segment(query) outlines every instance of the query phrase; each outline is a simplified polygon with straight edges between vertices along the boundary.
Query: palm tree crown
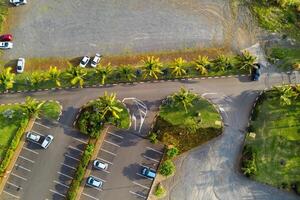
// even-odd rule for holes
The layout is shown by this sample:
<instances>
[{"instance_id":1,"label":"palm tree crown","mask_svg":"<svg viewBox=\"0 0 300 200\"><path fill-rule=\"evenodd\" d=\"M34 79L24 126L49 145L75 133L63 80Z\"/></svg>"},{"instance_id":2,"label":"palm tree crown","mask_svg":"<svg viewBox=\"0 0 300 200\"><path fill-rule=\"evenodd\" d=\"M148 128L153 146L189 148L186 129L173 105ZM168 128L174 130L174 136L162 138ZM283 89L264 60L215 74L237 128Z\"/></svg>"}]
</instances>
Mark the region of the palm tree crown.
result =
<instances>
[{"instance_id":1,"label":"palm tree crown","mask_svg":"<svg viewBox=\"0 0 300 200\"><path fill-rule=\"evenodd\" d=\"M193 101L196 97L197 96L184 88L181 88L179 92L175 93L171 98L173 99L174 104L178 106L178 105L182 105L184 107L186 114L188 111L188 107L192 107L193 105L192 103Z\"/></svg>"},{"instance_id":2,"label":"palm tree crown","mask_svg":"<svg viewBox=\"0 0 300 200\"><path fill-rule=\"evenodd\" d=\"M186 62L185 60L180 57L180 58L175 59L174 64L170 67L174 70L172 70L172 74L175 74L176 78L178 76L184 75L182 74L186 74L186 70L184 69L184 65Z\"/></svg>"},{"instance_id":3,"label":"palm tree crown","mask_svg":"<svg viewBox=\"0 0 300 200\"><path fill-rule=\"evenodd\" d=\"M215 68L220 70L224 72L225 71L232 68L233 64L231 58L228 57L224 55L219 55L214 62L214 66Z\"/></svg>"},{"instance_id":4,"label":"palm tree crown","mask_svg":"<svg viewBox=\"0 0 300 200\"><path fill-rule=\"evenodd\" d=\"M6 68L4 68L0 73L0 83L4 88L6 90L13 88L14 81L15 75L16 74L11 73L12 68L10 67Z\"/></svg>"},{"instance_id":5,"label":"palm tree crown","mask_svg":"<svg viewBox=\"0 0 300 200\"><path fill-rule=\"evenodd\" d=\"M66 74L69 78L70 76L70 83L73 85L79 84L80 87L82 87L84 83L84 75L85 77L87 73L85 69L78 67L73 67L71 66L66 72Z\"/></svg>"},{"instance_id":6,"label":"palm tree crown","mask_svg":"<svg viewBox=\"0 0 300 200\"><path fill-rule=\"evenodd\" d=\"M117 119L119 119L119 112L120 114L123 110L118 103L116 97L116 93L111 93L109 96L106 91L103 96L100 96L94 105L94 110L95 110L100 114L102 119L111 117L112 116Z\"/></svg>"},{"instance_id":7,"label":"palm tree crown","mask_svg":"<svg viewBox=\"0 0 300 200\"><path fill-rule=\"evenodd\" d=\"M204 75L208 73L207 69L210 65L211 64L208 57L206 56L201 56L199 55L197 59L193 62L195 62L195 69L202 75Z\"/></svg>"},{"instance_id":8,"label":"palm tree crown","mask_svg":"<svg viewBox=\"0 0 300 200\"><path fill-rule=\"evenodd\" d=\"M123 65L122 67L121 65L120 71L121 77L122 77L127 80L130 81L135 78L136 78L136 76L133 71L131 66L129 65Z\"/></svg>"},{"instance_id":9,"label":"palm tree crown","mask_svg":"<svg viewBox=\"0 0 300 200\"><path fill-rule=\"evenodd\" d=\"M27 112L30 117L35 116L33 117L37 117L39 114L41 110L41 108L45 102L43 101L38 101L35 99L29 96L27 96L24 104L22 104L22 106Z\"/></svg>"},{"instance_id":10,"label":"palm tree crown","mask_svg":"<svg viewBox=\"0 0 300 200\"><path fill-rule=\"evenodd\" d=\"M56 86L60 87L61 85L60 79L61 71L56 68L58 67L54 66L50 66L48 73L48 77L47 78L55 82Z\"/></svg>"},{"instance_id":11,"label":"palm tree crown","mask_svg":"<svg viewBox=\"0 0 300 200\"><path fill-rule=\"evenodd\" d=\"M100 76L101 80L101 84L104 85L108 76L109 76L110 73L111 75L112 69L110 63L108 63L105 67L101 65L97 65L99 66L94 70L96 70L96 74L98 74Z\"/></svg>"},{"instance_id":12,"label":"palm tree crown","mask_svg":"<svg viewBox=\"0 0 300 200\"><path fill-rule=\"evenodd\" d=\"M240 69L244 69L250 72L251 74L251 71L253 68L257 58L256 57L251 55L249 51L245 51L241 54L243 55L238 56L237 59L239 63L239 67Z\"/></svg>"},{"instance_id":13,"label":"palm tree crown","mask_svg":"<svg viewBox=\"0 0 300 200\"><path fill-rule=\"evenodd\" d=\"M149 55L146 60L142 60L142 61L144 65L144 69L145 75L144 73L144 78L145 80L148 76L153 78L158 79L158 74L162 74L162 72L160 68L162 67L162 63L160 63L159 58L155 58L154 56L149 57Z\"/></svg>"}]
</instances>

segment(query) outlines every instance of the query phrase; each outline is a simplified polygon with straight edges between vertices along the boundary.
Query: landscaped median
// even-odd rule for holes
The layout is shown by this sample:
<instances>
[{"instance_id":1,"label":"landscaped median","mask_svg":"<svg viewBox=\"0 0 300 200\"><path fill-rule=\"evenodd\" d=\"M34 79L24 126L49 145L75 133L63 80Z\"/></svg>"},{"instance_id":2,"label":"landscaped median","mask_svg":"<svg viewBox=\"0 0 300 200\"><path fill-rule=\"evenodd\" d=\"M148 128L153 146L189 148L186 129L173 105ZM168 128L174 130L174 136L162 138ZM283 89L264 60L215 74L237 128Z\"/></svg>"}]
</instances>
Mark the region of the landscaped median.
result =
<instances>
[{"instance_id":1,"label":"landscaped median","mask_svg":"<svg viewBox=\"0 0 300 200\"><path fill-rule=\"evenodd\" d=\"M253 110L250 123L249 132L245 140L245 144L243 152L242 163L242 170L244 174L252 179L286 190L293 190L300 194L300 117L300 85L296 86L285 86L272 89L264 92L259 98Z\"/></svg>"},{"instance_id":2,"label":"landscaped median","mask_svg":"<svg viewBox=\"0 0 300 200\"><path fill-rule=\"evenodd\" d=\"M200 145L216 137L222 133L223 124L219 113L211 103L197 95L181 87L180 91L166 98L160 107L160 111L153 129L149 136L152 142L157 142L159 141L166 145L167 149L163 157L162 162L159 167L158 172L165 177L172 176L175 172L175 166L172 161L176 156ZM163 179L161 176L157 182L156 178L152 194L158 197L164 196L165 192L161 183L157 183Z\"/></svg>"},{"instance_id":3,"label":"landscaped median","mask_svg":"<svg viewBox=\"0 0 300 200\"><path fill-rule=\"evenodd\" d=\"M57 67L50 67L49 71L35 71L31 73L27 72L16 75L11 72L12 68L7 67L0 72L0 92L15 91L23 91L43 89L79 87L121 83L130 82L148 81L160 79L174 79L191 78L213 76L220 76L249 73L252 68L256 58L245 51L243 54L234 56L228 56L220 55L214 59L210 59L205 56L200 56L196 59L191 61L186 61L180 57L175 59L174 61L169 61L164 63L160 62L159 58L153 56L142 59L140 63L134 66L130 65L112 66L110 64L100 65L95 68L81 68L77 66L70 65L68 69L62 71Z\"/></svg>"}]
</instances>

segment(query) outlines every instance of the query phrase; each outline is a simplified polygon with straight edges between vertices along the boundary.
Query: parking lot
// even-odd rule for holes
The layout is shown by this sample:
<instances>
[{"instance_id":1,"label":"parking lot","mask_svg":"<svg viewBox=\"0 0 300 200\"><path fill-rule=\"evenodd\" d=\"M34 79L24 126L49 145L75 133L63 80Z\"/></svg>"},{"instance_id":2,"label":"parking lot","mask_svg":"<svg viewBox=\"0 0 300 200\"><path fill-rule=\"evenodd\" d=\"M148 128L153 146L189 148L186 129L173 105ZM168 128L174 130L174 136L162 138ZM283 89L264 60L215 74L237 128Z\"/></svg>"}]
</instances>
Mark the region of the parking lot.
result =
<instances>
[{"instance_id":1,"label":"parking lot","mask_svg":"<svg viewBox=\"0 0 300 200\"><path fill-rule=\"evenodd\" d=\"M109 129L98 153L97 159L108 164L107 170L100 170L93 168L91 174L91 176L95 177L103 181L103 188L98 188L90 187L86 185L81 196L81 200L121 199L146 199L152 183L152 180L142 175L141 171L143 167L149 167L156 171L162 155L163 149L163 145L156 145L152 144L148 141L129 131ZM91 170L92 166L92 162L89 167Z\"/></svg>"},{"instance_id":2,"label":"parking lot","mask_svg":"<svg viewBox=\"0 0 300 200\"><path fill-rule=\"evenodd\" d=\"M82 136L82 134L78 133L74 130L63 127L57 122L52 122L40 119L37 119L34 124L31 131L43 135L50 134L54 136L54 139L47 149L44 149L37 144L29 141L26 141L12 171L8 174L9 176L8 180L0 197L0 199L26 199L30 200L41 199L63 199L72 178L77 163L81 156L81 153L84 148L87 139Z\"/></svg>"}]
</instances>

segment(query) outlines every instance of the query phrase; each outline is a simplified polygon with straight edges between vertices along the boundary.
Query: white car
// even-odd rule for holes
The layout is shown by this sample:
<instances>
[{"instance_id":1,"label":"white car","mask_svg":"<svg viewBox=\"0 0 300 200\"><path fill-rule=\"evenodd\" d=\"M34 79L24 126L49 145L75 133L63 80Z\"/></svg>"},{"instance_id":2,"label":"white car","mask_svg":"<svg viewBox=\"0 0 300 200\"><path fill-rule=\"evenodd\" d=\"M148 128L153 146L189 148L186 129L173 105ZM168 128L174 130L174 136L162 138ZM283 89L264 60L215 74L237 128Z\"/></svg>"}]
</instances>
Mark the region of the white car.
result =
<instances>
[{"instance_id":1,"label":"white car","mask_svg":"<svg viewBox=\"0 0 300 200\"><path fill-rule=\"evenodd\" d=\"M35 142L39 142L39 141L41 137L41 135L33 133L34 132L28 132L26 136L27 139L32 141Z\"/></svg>"},{"instance_id":2,"label":"white car","mask_svg":"<svg viewBox=\"0 0 300 200\"><path fill-rule=\"evenodd\" d=\"M54 137L51 135L44 136L39 134L35 132L31 132L31 131L26 134L27 141L28 140L41 146L41 147L45 149L48 148L48 147L51 143L53 141Z\"/></svg>"},{"instance_id":3,"label":"white car","mask_svg":"<svg viewBox=\"0 0 300 200\"><path fill-rule=\"evenodd\" d=\"M102 55L101 55L97 53L93 59L91 63L91 66L95 68L99 63L101 61Z\"/></svg>"},{"instance_id":4,"label":"white car","mask_svg":"<svg viewBox=\"0 0 300 200\"><path fill-rule=\"evenodd\" d=\"M0 49L9 49L13 48L13 43L11 42L0 42Z\"/></svg>"},{"instance_id":5,"label":"white car","mask_svg":"<svg viewBox=\"0 0 300 200\"><path fill-rule=\"evenodd\" d=\"M27 0L10 0L10 3L16 6L23 5L27 4Z\"/></svg>"},{"instance_id":6,"label":"white car","mask_svg":"<svg viewBox=\"0 0 300 200\"><path fill-rule=\"evenodd\" d=\"M106 170L108 168L108 164L100 161L101 160L94 160L93 165L94 168L101 170Z\"/></svg>"},{"instance_id":7,"label":"white car","mask_svg":"<svg viewBox=\"0 0 300 200\"><path fill-rule=\"evenodd\" d=\"M97 178L93 177L94 176L89 176L86 182L87 185L93 187L99 188L102 187L103 183L102 181Z\"/></svg>"},{"instance_id":8,"label":"white car","mask_svg":"<svg viewBox=\"0 0 300 200\"><path fill-rule=\"evenodd\" d=\"M90 59L90 57L88 56L84 56L79 65L79 66L84 68L84 66L85 68L88 63Z\"/></svg>"},{"instance_id":9,"label":"white car","mask_svg":"<svg viewBox=\"0 0 300 200\"><path fill-rule=\"evenodd\" d=\"M17 62L17 64L16 69L17 73L23 73L24 72L25 64L25 59L23 58L19 58Z\"/></svg>"},{"instance_id":10,"label":"white car","mask_svg":"<svg viewBox=\"0 0 300 200\"><path fill-rule=\"evenodd\" d=\"M52 135L47 135L41 145L45 150L50 144L54 138Z\"/></svg>"}]
</instances>

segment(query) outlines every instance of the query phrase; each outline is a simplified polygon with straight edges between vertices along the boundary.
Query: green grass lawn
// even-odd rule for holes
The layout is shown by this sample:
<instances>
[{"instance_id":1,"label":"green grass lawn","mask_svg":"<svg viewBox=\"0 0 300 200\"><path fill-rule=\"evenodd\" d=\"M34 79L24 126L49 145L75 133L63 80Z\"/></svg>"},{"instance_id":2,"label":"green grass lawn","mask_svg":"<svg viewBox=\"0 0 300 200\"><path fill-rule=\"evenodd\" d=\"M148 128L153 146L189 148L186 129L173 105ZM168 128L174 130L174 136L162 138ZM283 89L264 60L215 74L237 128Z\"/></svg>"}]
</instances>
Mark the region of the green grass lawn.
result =
<instances>
[{"instance_id":1,"label":"green grass lawn","mask_svg":"<svg viewBox=\"0 0 300 200\"><path fill-rule=\"evenodd\" d=\"M21 106L17 105L7 105L3 106L0 106L0 151L1 161L6 150L14 136L17 131L20 127L20 126L28 123L29 117L26 113L25 115L24 109ZM10 119L4 116L3 113L4 112L9 109L13 111L12 118Z\"/></svg>"},{"instance_id":2,"label":"green grass lawn","mask_svg":"<svg viewBox=\"0 0 300 200\"><path fill-rule=\"evenodd\" d=\"M294 64L299 63L300 66L300 48L287 48L277 47L273 47L271 50L270 57L278 59L279 59L283 62L280 65L281 68L288 70L295 69ZM298 69L299 71L300 69L300 68Z\"/></svg>"},{"instance_id":3,"label":"green grass lawn","mask_svg":"<svg viewBox=\"0 0 300 200\"><path fill-rule=\"evenodd\" d=\"M290 189L292 184L296 184L300 186L300 109L300 101L298 100L293 101L292 105L286 106L281 106L279 103L279 99L278 92L272 90L265 93L265 99L256 106L256 117L251 123L252 130L256 135L255 139L248 136L246 139L246 145L252 148L255 153L254 163L255 163L257 170L251 177L256 180L280 188Z\"/></svg>"},{"instance_id":4,"label":"green grass lawn","mask_svg":"<svg viewBox=\"0 0 300 200\"><path fill-rule=\"evenodd\" d=\"M181 153L189 150L221 134L222 130L221 124L217 124L221 122L219 113L216 110L207 100L197 97L193 102L193 107L188 109L187 114L182 106L172 107L166 104L162 105L160 109L159 117L158 117L153 131L157 133L158 139L167 145L173 145L177 147ZM198 116L199 111L201 113L201 117Z\"/></svg>"},{"instance_id":5,"label":"green grass lawn","mask_svg":"<svg viewBox=\"0 0 300 200\"><path fill-rule=\"evenodd\" d=\"M55 101L46 101L43 105L41 109L41 116L45 117L49 119L53 119L54 120L58 118L61 111L61 107L60 104Z\"/></svg>"}]
</instances>

